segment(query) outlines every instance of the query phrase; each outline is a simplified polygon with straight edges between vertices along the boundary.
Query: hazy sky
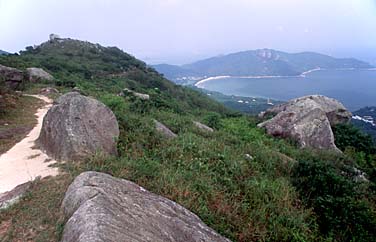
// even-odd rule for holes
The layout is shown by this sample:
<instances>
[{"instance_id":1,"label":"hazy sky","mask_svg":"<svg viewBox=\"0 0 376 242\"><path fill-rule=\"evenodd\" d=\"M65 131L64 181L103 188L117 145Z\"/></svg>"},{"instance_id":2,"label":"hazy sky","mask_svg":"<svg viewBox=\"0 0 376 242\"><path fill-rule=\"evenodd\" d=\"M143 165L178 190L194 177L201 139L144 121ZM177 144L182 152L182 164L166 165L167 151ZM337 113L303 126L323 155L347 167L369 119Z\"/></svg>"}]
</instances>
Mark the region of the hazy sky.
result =
<instances>
[{"instance_id":1,"label":"hazy sky","mask_svg":"<svg viewBox=\"0 0 376 242\"><path fill-rule=\"evenodd\" d=\"M50 33L55 33L62 36L86 40L108 46L116 46L150 63L164 62L173 63L181 63L204 57L243 50L262 48L270 48L293 52L309 50L340 56L351 56L376 61L376 0L0 0L0 49L12 52L17 52L27 46L41 43L47 40Z\"/></svg>"}]
</instances>

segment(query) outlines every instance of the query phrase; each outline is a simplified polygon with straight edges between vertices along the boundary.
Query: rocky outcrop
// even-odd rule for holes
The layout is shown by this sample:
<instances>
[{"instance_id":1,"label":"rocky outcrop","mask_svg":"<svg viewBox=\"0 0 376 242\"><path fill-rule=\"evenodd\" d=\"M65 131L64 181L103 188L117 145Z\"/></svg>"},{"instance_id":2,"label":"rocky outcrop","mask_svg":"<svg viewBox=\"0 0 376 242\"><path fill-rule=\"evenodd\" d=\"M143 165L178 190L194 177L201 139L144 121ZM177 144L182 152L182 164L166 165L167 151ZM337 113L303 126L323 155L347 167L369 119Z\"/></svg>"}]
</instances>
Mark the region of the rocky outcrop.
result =
<instances>
[{"instance_id":1,"label":"rocky outcrop","mask_svg":"<svg viewBox=\"0 0 376 242\"><path fill-rule=\"evenodd\" d=\"M270 115L274 115L284 111L289 111L298 109L311 110L317 108L321 109L325 114L330 122L332 126L341 123L345 123L351 121L352 114L345 108L343 104L338 101L338 100L321 95L310 95L290 100L286 103L280 104L268 109L260 114L261 117L266 117Z\"/></svg>"},{"instance_id":2,"label":"rocky outcrop","mask_svg":"<svg viewBox=\"0 0 376 242\"><path fill-rule=\"evenodd\" d=\"M99 151L105 154L116 155L116 141L119 135L119 128L116 118L110 109L100 102L92 98L83 96L76 92L72 92L62 96L57 99L44 118L41 132L37 142L41 149L45 151L49 155L57 160L78 160Z\"/></svg>"},{"instance_id":3,"label":"rocky outcrop","mask_svg":"<svg viewBox=\"0 0 376 242\"><path fill-rule=\"evenodd\" d=\"M126 180L115 178L107 174L95 172L84 172L77 177L69 187L65 195L62 205L62 210L67 221L63 233L62 242L91 242L95 241L112 242L128 241L179 242L208 242L210 241L221 242L230 241L225 238L220 236L212 229L207 226L194 214L178 204L172 201L152 193L132 182Z\"/></svg>"},{"instance_id":4,"label":"rocky outcrop","mask_svg":"<svg viewBox=\"0 0 376 242\"><path fill-rule=\"evenodd\" d=\"M40 68L37 68L33 67L31 68L27 68L26 71L28 79L30 82L34 83L38 82L42 80L52 81L54 79L53 76L44 70Z\"/></svg>"},{"instance_id":5,"label":"rocky outcrop","mask_svg":"<svg viewBox=\"0 0 376 242\"><path fill-rule=\"evenodd\" d=\"M212 132L215 131L211 128L199 122L195 121L193 121L194 125L199 129L206 132Z\"/></svg>"},{"instance_id":6,"label":"rocky outcrop","mask_svg":"<svg viewBox=\"0 0 376 242\"><path fill-rule=\"evenodd\" d=\"M134 91L127 88L123 89L122 93L118 94L121 96L124 96L124 93L130 93L136 97L137 97L143 100L149 100L150 98L151 97L147 94L139 93Z\"/></svg>"},{"instance_id":7,"label":"rocky outcrop","mask_svg":"<svg viewBox=\"0 0 376 242\"><path fill-rule=\"evenodd\" d=\"M172 139L177 137L178 136L163 124L156 120L154 120L155 126L157 131L165 137L169 139Z\"/></svg>"},{"instance_id":8,"label":"rocky outcrop","mask_svg":"<svg viewBox=\"0 0 376 242\"><path fill-rule=\"evenodd\" d=\"M19 185L10 191L4 193L0 193L0 210L5 209L6 209L19 201L22 196L28 191L31 185L31 182L27 182L20 185Z\"/></svg>"},{"instance_id":9,"label":"rocky outcrop","mask_svg":"<svg viewBox=\"0 0 376 242\"><path fill-rule=\"evenodd\" d=\"M318 149L327 149L338 150L334 142L334 136L331 127L331 125L348 122L351 118L351 114L341 103L334 99L319 95L312 95L291 100L284 104L278 105L269 109L260 115L261 117L265 117L276 114L274 117L258 125L258 126L266 129L268 134L278 137L289 138L297 142L302 148L307 147Z\"/></svg>"},{"instance_id":10,"label":"rocky outcrop","mask_svg":"<svg viewBox=\"0 0 376 242\"><path fill-rule=\"evenodd\" d=\"M24 74L22 71L15 68L8 67L1 65L0 66L0 79L2 79L7 87L13 90L15 90L21 87L21 85L24 80Z\"/></svg>"}]
</instances>

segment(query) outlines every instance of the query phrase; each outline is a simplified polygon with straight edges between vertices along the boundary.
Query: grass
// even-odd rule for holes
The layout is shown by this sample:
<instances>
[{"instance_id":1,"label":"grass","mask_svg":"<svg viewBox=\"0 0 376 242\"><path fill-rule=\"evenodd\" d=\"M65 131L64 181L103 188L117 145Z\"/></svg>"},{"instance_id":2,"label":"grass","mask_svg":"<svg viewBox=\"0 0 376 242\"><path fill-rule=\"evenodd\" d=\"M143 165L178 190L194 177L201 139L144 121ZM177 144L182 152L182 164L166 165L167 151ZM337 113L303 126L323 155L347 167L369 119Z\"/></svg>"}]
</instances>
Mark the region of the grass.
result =
<instances>
[{"instance_id":1,"label":"grass","mask_svg":"<svg viewBox=\"0 0 376 242\"><path fill-rule=\"evenodd\" d=\"M119 144L120 158L110 158L96 155L82 162L61 164L67 175L35 182L32 190L21 202L0 214L1 221L12 221L4 241L22 241L30 238L35 241L57 241L61 233L63 223L59 209L66 187L73 178L82 171L91 170L100 171L131 180L153 192L164 196L179 203L194 212L207 224L223 235L235 241L292 241L311 240L317 233L311 226L312 220L311 211L303 208L296 192L289 180L290 164L281 158L279 147L295 149L288 144L265 137L263 132L255 127L255 121L246 117L222 119L221 129L213 133L206 133L199 130L191 123L192 116L176 115L157 112L143 115L129 113L126 120L120 121L122 132ZM166 141L154 131L152 118L156 117L169 126L179 135L177 139ZM251 154L255 160L245 159L245 153Z\"/></svg>"},{"instance_id":2,"label":"grass","mask_svg":"<svg viewBox=\"0 0 376 242\"><path fill-rule=\"evenodd\" d=\"M22 96L18 97L14 96L13 95L11 103L4 113L3 111L0 115L0 154L2 154L8 150L18 142L22 140L30 131L36 124L37 120L35 114L38 108L43 107L43 101L33 97L27 96Z\"/></svg>"},{"instance_id":3,"label":"grass","mask_svg":"<svg viewBox=\"0 0 376 242\"><path fill-rule=\"evenodd\" d=\"M3 241L24 241L30 239L34 241L58 241L63 229L64 221L60 212L61 201L68 185L76 175L84 171L92 170L102 172L133 181L151 191L177 202L196 214L208 225L224 236L234 241L333 241L332 235L319 234L323 227L316 213L304 196L305 189L299 192L293 183L294 171L301 165L301 161L315 162L323 160L338 164L350 164L346 157L332 152L315 152L297 149L292 142L272 138L266 135L263 130L257 128L257 118L242 116L235 117L216 115L210 112L199 115L175 113L166 109L148 108L148 113L134 108L135 100L106 95L98 97L112 109L117 117L121 131L118 144L119 157L105 157L98 154L76 163L69 162L61 165L64 175L35 182L32 191L16 205L5 211L0 212L0 218L7 230L3 234ZM171 140L167 140L157 133L154 127L153 119L158 119L179 136ZM211 122L217 126L215 132L209 133L197 129L192 122L192 121ZM323 182L318 176L317 187ZM350 207L356 212L359 206ZM337 176L343 176L339 168ZM244 154L249 154L253 159L247 158ZM363 218L371 215L365 212Z\"/></svg>"},{"instance_id":4,"label":"grass","mask_svg":"<svg viewBox=\"0 0 376 242\"><path fill-rule=\"evenodd\" d=\"M72 179L72 177L67 174L54 177L50 177L39 180L35 180L32 184L30 192L24 195L21 200L9 209L0 212L0 241L58 241L63 227L63 221L60 209L60 205L64 195L64 193Z\"/></svg>"}]
</instances>

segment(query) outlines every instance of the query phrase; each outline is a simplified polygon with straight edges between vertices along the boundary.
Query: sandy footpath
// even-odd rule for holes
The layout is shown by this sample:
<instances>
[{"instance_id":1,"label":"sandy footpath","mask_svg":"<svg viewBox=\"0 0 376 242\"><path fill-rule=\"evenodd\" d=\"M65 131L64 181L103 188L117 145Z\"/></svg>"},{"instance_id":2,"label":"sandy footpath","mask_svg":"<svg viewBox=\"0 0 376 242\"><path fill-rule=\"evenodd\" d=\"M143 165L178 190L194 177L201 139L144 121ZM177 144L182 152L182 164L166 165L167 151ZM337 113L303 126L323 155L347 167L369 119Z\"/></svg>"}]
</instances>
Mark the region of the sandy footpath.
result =
<instances>
[{"instance_id":1,"label":"sandy footpath","mask_svg":"<svg viewBox=\"0 0 376 242\"><path fill-rule=\"evenodd\" d=\"M19 185L33 180L37 177L55 176L59 173L57 168L48 167L52 164L57 162L38 149L32 149L35 145L35 141L39 136L41 130L43 119L48 110L52 105L52 100L44 96L38 95L29 95L44 100L47 104L42 108L38 109L36 115L38 119L38 123L25 138L14 146L7 152L0 156L0 194L11 190Z\"/></svg>"}]
</instances>

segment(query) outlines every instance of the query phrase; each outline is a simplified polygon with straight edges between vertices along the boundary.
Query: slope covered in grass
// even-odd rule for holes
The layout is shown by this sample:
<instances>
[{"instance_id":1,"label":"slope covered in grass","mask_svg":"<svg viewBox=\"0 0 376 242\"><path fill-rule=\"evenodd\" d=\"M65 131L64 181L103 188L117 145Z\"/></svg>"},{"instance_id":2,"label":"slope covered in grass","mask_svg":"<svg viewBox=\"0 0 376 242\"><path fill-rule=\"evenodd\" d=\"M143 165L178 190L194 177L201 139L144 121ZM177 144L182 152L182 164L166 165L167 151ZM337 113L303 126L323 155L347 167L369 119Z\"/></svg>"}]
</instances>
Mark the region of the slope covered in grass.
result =
<instances>
[{"instance_id":1,"label":"slope covered in grass","mask_svg":"<svg viewBox=\"0 0 376 242\"><path fill-rule=\"evenodd\" d=\"M31 48L17 56L0 57L0 64L21 68L32 66L43 67L57 77L54 83L31 85L28 90L33 90L42 85L56 85L63 93L75 85L84 93L100 100L113 110L119 122L120 132L118 143L119 157L103 157L99 154L78 163L67 162L61 165L65 175L35 182L33 190L16 205L8 210L0 212L0 221L6 221L6 225L1 224L0 239L17 240L58 241L64 225L59 209L64 192L70 181L82 171L91 170L104 172L133 181L156 193L176 201L194 212L206 223L220 233L234 241L371 241L375 236L376 216L375 201L376 193L374 179L375 157L370 154L362 156L363 151L356 148L356 144L341 142L349 152L338 154L297 149L293 143L272 138L256 127L258 119L233 113L204 95L192 90L174 85L145 64L116 48L109 48L74 40L65 40L61 42L48 42L35 49ZM179 136L167 141L154 128L154 118L163 123ZM117 96L125 87L150 95L150 100L143 100L129 94ZM200 121L214 128L214 133L206 133L196 128L191 121ZM355 181L358 174L354 167L370 172L366 176L370 181Z\"/></svg>"}]
</instances>

